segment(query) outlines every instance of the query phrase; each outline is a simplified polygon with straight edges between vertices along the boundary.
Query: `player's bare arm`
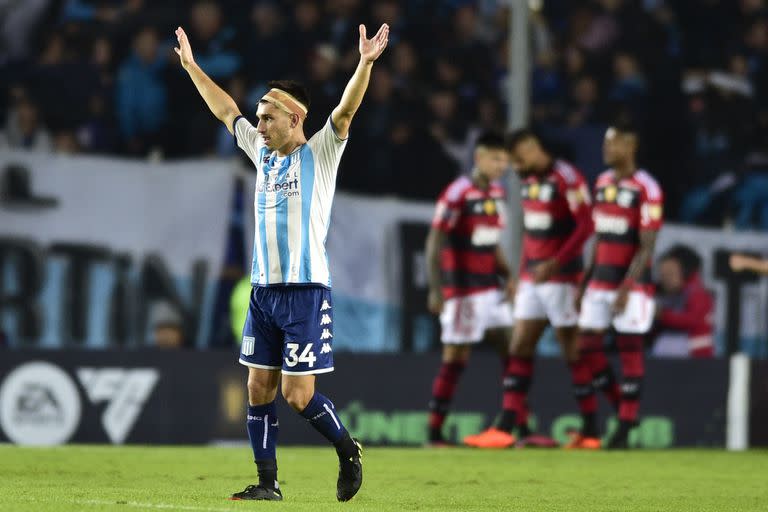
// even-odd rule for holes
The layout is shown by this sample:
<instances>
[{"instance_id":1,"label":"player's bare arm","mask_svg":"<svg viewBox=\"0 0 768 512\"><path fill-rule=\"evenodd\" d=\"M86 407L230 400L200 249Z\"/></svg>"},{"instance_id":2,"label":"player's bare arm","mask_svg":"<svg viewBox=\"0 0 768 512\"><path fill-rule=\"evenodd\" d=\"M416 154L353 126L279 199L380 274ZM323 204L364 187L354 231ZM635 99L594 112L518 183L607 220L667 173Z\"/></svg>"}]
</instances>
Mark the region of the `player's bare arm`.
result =
<instances>
[{"instance_id":1,"label":"player's bare arm","mask_svg":"<svg viewBox=\"0 0 768 512\"><path fill-rule=\"evenodd\" d=\"M213 82L195 62L192 50L186 34L182 27L178 27L175 33L178 43L174 50L179 57L181 65L189 75L198 91L213 114L226 126L231 134L233 131L233 121L241 114L236 103L226 92Z\"/></svg>"},{"instance_id":2,"label":"player's bare arm","mask_svg":"<svg viewBox=\"0 0 768 512\"><path fill-rule=\"evenodd\" d=\"M739 254L732 254L729 261L731 269L735 272L751 271L763 275L768 275L768 260L758 258L751 256Z\"/></svg>"},{"instance_id":3,"label":"player's bare arm","mask_svg":"<svg viewBox=\"0 0 768 512\"><path fill-rule=\"evenodd\" d=\"M351 122L361 103L368 86L373 64L383 52L388 42L389 28L388 24L383 24L371 39L367 38L366 27L362 23L359 27L359 44L360 60L354 73L343 92L340 103L332 112L331 119L339 137L343 139L347 137Z\"/></svg>"},{"instance_id":4,"label":"player's bare arm","mask_svg":"<svg viewBox=\"0 0 768 512\"><path fill-rule=\"evenodd\" d=\"M623 312L626 306L630 289L632 284L641 278L652 258L655 247L658 231L654 230L641 230L639 236L640 240L640 244L639 248L631 262L624 281L618 292L614 305L614 310L618 313Z\"/></svg>"},{"instance_id":5,"label":"player's bare arm","mask_svg":"<svg viewBox=\"0 0 768 512\"><path fill-rule=\"evenodd\" d=\"M430 312L437 315L441 313L444 305L444 299L442 293L442 279L440 267L440 251L444 244L446 237L445 233L436 228L431 228L426 241L426 258L428 277L428 285L429 289L428 296L428 308Z\"/></svg>"},{"instance_id":6,"label":"player's bare arm","mask_svg":"<svg viewBox=\"0 0 768 512\"><path fill-rule=\"evenodd\" d=\"M578 284L575 300L575 307L577 311L581 309L581 302L588 284L594 271L596 258L596 247L593 246L586 265L581 282Z\"/></svg>"},{"instance_id":7,"label":"player's bare arm","mask_svg":"<svg viewBox=\"0 0 768 512\"><path fill-rule=\"evenodd\" d=\"M517 278L514 276L501 246L497 246L495 254L496 260L496 264L499 275L506 281L505 290L505 295L507 299L511 300L514 298L517 285Z\"/></svg>"}]
</instances>

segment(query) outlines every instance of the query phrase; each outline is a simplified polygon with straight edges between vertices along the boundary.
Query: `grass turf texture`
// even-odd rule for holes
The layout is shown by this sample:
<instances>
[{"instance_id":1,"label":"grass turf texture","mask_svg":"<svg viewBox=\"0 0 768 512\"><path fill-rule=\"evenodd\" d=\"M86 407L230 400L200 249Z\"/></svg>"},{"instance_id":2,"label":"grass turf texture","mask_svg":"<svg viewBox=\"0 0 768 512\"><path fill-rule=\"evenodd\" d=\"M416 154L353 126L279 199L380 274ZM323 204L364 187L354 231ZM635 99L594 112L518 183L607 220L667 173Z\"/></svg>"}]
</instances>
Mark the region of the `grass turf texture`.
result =
<instances>
[{"instance_id":1,"label":"grass turf texture","mask_svg":"<svg viewBox=\"0 0 768 512\"><path fill-rule=\"evenodd\" d=\"M285 498L283 504L227 501L228 495L257 480L248 447L141 447L73 446L50 448L24 448L0 445L0 511L82 511L115 510L129 512L140 510L224 511L253 510L362 510L366 511L445 510L586 511L764 511L768 505L768 486L765 482L768 453L756 451L741 453L701 450L610 452L566 452L558 450L477 451L468 449L366 449L363 458L365 477L363 488L353 501L342 505L335 500L336 456L331 448L279 448L280 479Z\"/></svg>"}]
</instances>

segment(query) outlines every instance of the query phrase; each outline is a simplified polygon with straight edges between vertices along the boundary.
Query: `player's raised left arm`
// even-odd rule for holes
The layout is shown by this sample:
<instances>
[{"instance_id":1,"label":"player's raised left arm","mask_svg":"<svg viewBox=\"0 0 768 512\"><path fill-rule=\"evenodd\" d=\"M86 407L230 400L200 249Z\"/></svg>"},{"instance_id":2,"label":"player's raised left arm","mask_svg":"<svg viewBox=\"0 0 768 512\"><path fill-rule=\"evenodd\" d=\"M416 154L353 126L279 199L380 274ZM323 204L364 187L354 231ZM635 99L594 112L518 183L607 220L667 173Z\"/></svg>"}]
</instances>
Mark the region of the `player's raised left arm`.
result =
<instances>
[{"instance_id":1,"label":"player's raised left arm","mask_svg":"<svg viewBox=\"0 0 768 512\"><path fill-rule=\"evenodd\" d=\"M360 60L354 73L344 91L340 103L332 112L331 118L338 136L343 139L347 137L351 122L361 103L369 83L373 63L382 53L388 44L389 25L383 24L373 38L367 39L366 27L362 23L359 27L360 36L359 43Z\"/></svg>"}]
</instances>

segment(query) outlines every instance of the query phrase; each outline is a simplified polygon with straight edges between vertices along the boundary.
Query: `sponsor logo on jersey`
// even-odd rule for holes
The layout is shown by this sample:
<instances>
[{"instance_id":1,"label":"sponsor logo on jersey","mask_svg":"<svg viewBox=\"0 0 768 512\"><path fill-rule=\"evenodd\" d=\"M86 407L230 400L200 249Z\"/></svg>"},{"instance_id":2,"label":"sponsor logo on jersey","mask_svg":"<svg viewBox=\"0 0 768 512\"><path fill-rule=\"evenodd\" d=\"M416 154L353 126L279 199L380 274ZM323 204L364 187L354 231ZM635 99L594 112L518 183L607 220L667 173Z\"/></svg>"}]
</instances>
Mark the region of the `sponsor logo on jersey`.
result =
<instances>
[{"instance_id":1,"label":"sponsor logo on jersey","mask_svg":"<svg viewBox=\"0 0 768 512\"><path fill-rule=\"evenodd\" d=\"M299 181L297 177L284 176L282 180L278 181L277 174L273 172L271 172L265 175L264 180L257 184L256 188L258 193L277 193L287 197L294 197L300 195L299 186Z\"/></svg>"},{"instance_id":2,"label":"sponsor logo on jersey","mask_svg":"<svg viewBox=\"0 0 768 512\"><path fill-rule=\"evenodd\" d=\"M598 215L595 216L595 231L599 233L617 234L619 235L627 233L629 229L629 221L625 218L617 216L605 215Z\"/></svg>"},{"instance_id":3,"label":"sponsor logo on jersey","mask_svg":"<svg viewBox=\"0 0 768 512\"><path fill-rule=\"evenodd\" d=\"M332 349L330 344L328 343L323 343L320 353L323 354L324 354L332 352Z\"/></svg>"},{"instance_id":4,"label":"sponsor logo on jersey","mask_svg":"<svg viewBox=\"0 0 768 512\"><path fill-rule=\"evenodd\" d=\"M323 314L321 318L320 325L328 325L332 323L332 320L329 314Z\"/></svg>"},{"instance_id":5,"label":"sponsor logo on jersey","mask_svg":"<svg viewBox=\"0 0 768 512\"><path fill-rule=\"evenodd\" d=\"M617 188L613 185L609 185L611 186L606 187L603 192L603 195L605 202L613 202L616 200L617 194Z\"/></svg>"},{"instance_id":6,"label":"sponsor logo on jersey","mask_svg":"<svg viewBox=\"0 0 768 512\"><path fill-rule=\"evenodd\" d=\"M500 239L500 230L498 227L484 226L478 226L473 230L472 237L472 245L477 246L489 246L498 244Z\"/></svg>"},{"instance_id":7,"label":"sponsor logo on jersey","mask_svg":"<svg viewBox=\"0 0 768 512\"><path fill-rule=\"evenodd\" d=\"M332 308L331 307L331 306L327 300L324 300L321 306L320 311L326 311Z\"/></svg>"},{"instance_id":8,"label":"sponsor logo on jersey","mask_svg":"<svg viewBox=\"0 0 768 512\"><path fill-rule=\"evenodd\" d=\"M553 219L550 213L544 212L524 212L524 225L527 230L547 230L553 225Z\"/></svg>"}]
</instances>

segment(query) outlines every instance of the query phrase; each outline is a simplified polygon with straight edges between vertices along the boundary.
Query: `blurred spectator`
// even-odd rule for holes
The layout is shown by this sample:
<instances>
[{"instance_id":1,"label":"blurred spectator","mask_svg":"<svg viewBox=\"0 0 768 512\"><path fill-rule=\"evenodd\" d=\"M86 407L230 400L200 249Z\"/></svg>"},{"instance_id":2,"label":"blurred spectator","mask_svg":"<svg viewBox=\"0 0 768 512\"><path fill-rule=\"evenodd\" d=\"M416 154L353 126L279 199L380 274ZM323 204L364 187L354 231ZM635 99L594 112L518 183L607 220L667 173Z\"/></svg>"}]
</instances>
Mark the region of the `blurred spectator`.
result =
<instances>
[{"instance_id":1,"label":"blurred spectator","mask_svg":"<svg viewBox=\"0 0 768 512\"><path fill-rule=\"evenodd\" d=\"M290 62L285 57L284 51L290 43L290 39L285 30L285 22L276 4L272 2L261 2L255 4L251 13L251 24L248 28L245 57L245 71L252 82L259 83L264 83L272 79L276 76L283 76L291 70L288 69Z\"/></svg>"},{"instance_id":2,"label":"blurred spectator","mask_svg":"<svg viewBox=\"0 0 768 512\"><path fill-rule=\"evenodd\" d=\"M338 104L342 93L337 76L339 57L337 50L331 44L320 44L315 47L308 61L308 79L305 84L311 98L310 113L305 123L307 133L314 133L324 125L333 108Z\"/></svg>"},{"instance_id":3,"label":"blurred spectator","mask_svg":"<svg viewBox=\"0 0 768 512\"><path fill-rule=\"evenodd\" d=\"M21 149L38 152L50 152L54 147L49 133L42 124L38 107L26 98L19 98L9 112L5 128L0 134L0 148L15 149Z\"/></svg>"},{"instance_id":4,"label":"blurred spectator","mask_svg":"<svg viewBox=\"0 0 768 512\"><path fill-rule=\"evenodd\" d=\"M569 112L566 121L568 125L574 127L603 121L600 111L600 106L598 102L599 96L599 91L597 82L592 76L584 75L576 80L572 87L571 93L568 106Z\"/></svg>"},{"instance_id":5,"label":"blurred spectator","mask_svg":"<svg viewBox=\"0 0 768 512\"><path fill-rule=\"evenodd\" d=\"M173 29L185 24L199 65L224 87L237 93L243 111L252 113L268 78L293 78L307 82L313 99L306 131L310 132L322 125L341 94L344 80L357 64L357 26L364 21L372 32L382 21L391 24L390 45L362 109L351 136L365 146L350 145L340 167L340 187L363 193L399 193L397 184L380 183L393 167L411 174L424 172L412 157L397 161L389 150L414 149L403 137L404 132L427 144L426 153L442 162L447 153L454 161L450 169L463 168L479 129L503 126L508 106L504 84L509 72L509 2L498 0L469 1L341 0L210 0L149 2L145 0L30 0L22 2L0 0L0 7L14 5L0 24L0 60L0 97L4 97L12 84L21 83L52 133L75 133L77 146L66 135L61 146L86 152L141 154L156 145L170 158L232 153L224 132L202 103L177 64L165 66ZM667 0L549 0L531 5L531 119L535 127L552 134L553 142L595 174L604 124L619 114L641 124L646 160L668 194L669 213L685 220L720 225L733 221L738 228L766 227L761 214L764 147L768 147L768 14L766 0L684 2ZM154 57L142 60L128 41L147 27L156 28ZM118 67L123 81L127 75L149 93L126 101L126 83L115 84ZM366 166L377 179L347 179ZM0 106L5 126L15 123L3 109L16 111L13 102ZM377 159L365 158L366 149L376 147Z\"/></svg>"},{"instance_id":6,"label":"blurred spectator","mask_svg":"<svg viewBox=\"0 0 768 512\"><path fill-rule=\"evenodd\" d=\"M654 355L666 357L682 357L709 358L714 356L713 319L715 305L713 296L703 285L700 274L701 266L701 257L689 246L677 245L668 250L658 261L659 286L657 296L657 334L653 349Z\"/></svg>"},{"instance_id":7,"label":"blurred spectator","mask_svg":"<svg viewBox=\"0 0 768 512\"><path fill-rule=\"evenodd\" d=\"M160 301L152 304L149 313L149 324L151 327L151 344L160 349L178 349L186 347L186 343L182 318L178 311L172 307L169 303Z\"/></svg>"},{"instance_id":8,"label":"blurred spectator","mask_svg":"<svg viewBox=\"0 0 768 512\"><path fill-rule=\"evenodd\" d=\"M100 1L74 0L65 0L62 16L64 21L95 21L107 23L115 23L123 16L127 14L136 12L144 7L144 0L122 0Z\"/></svg>"},{"instance_id":9,"label":"blurred spectator","mask_svg":"<svg viewBox=\"0 0 768 512\"><path fill-rule=\"evenodd\" d=\"M51 3L51 0L27 0L20 2L13 0L0 0L0 50L0 66L9 61L19 60L28 57L31 49L32 36L45 14Z\"/></svg>"},{"instance_id":10,"label":"blurred spectator","mask_svg":"<svg viewBox=\"0 0 768 512\"><path fill-rule=\"evenodd\" d=\"M135 36L133 44L133 52L120 67L116 85L117 115L122 135L130 152L136 154L146 153L149 147L158 143L168 115L167 94L164 73L169 60L161 53L157 35L154 29L146 27Z\"/></svg>"}]
</instances>

